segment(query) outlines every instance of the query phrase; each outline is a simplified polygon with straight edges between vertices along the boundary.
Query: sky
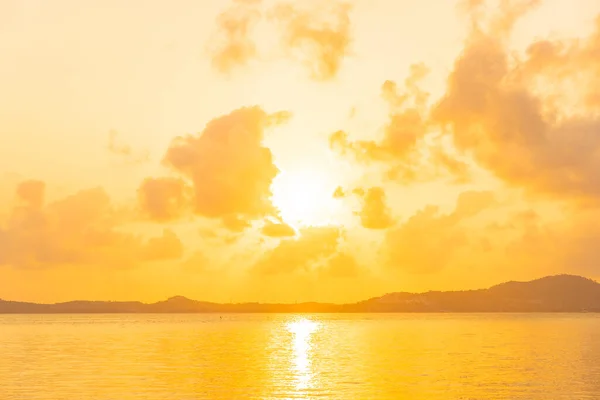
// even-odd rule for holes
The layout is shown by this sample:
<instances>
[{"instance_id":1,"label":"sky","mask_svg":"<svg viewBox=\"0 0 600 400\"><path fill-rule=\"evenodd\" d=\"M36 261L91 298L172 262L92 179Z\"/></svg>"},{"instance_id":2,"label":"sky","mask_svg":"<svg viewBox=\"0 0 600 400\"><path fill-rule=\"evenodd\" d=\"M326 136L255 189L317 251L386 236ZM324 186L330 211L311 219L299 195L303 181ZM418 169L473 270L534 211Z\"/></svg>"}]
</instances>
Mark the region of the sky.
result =
<instances>
[{"instance_id":1,"label":"sky","mask_svg":"<svg viewBox=\"0 0 600 400\"><path fill-rule=\"evenodd\" d=\"M0 9L0 298L25 301L112 300L158 301L176 295L217 302L352 302L394 291L463 290L563 273L600 278L600 49L600 3L595 0L411 0L231 1L3 0Z\"/></svg>"}]
</instances>

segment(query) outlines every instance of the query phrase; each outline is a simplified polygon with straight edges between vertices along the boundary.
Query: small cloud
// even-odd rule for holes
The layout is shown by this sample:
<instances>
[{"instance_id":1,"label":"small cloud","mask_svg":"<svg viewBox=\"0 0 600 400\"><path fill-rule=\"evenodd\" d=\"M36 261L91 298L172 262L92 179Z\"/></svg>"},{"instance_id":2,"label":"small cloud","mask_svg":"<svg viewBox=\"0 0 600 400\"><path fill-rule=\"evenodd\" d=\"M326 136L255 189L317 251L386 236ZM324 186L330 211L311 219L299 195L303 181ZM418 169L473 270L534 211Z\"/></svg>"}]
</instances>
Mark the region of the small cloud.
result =
<instances>
[{"instance_id":1,"label":"small cloud","mask_svg":"<svg viewBox=\"0 0 600 400\"><path fill-rule=\"evenodd\" d=\"M261 14L258 8L260 1L246 0L236 0L231 7L219 15L217 19L217 30L213 36L209 48L212 58L212 65L214 69L224 74L228 74L232 72L234 68L246 65L251 60L257 56L257 51L256 46L251 36L252 29L261 18Z\"/></svg>"},{"instance_id":2,"label":"small cloud","mask_svg":"<svg viewBox=\"0 0 600 400\"><path fill-rule=\"evenodd\" d=\"M280 25L283 30L284 40L284 45L310 69L311 78L322 81L333 79L339 72L343 60L349 53L352 40L350 31L351 25L349 13L352 7L347 3L334 1L336 2L323 2L313 8L303 9L289 3L278 4L272 11L271 15Z\"/></svg>"},{"instance_id":3,"label":"small cloud","mask_svg":"<svg viewBox=\"0 0 600 400\"><path fill-rule=\"evenodd\" d=\"M28 180L22 182L17 186L16 193L20 201L29 207L37 209L41 208L44 202L45 187L45 183L43 181L35 180Z\"/></svg>"},{"instance_id":4,"label":"small cloud","mask_svg":"<svg viewBox=\"0 0 600 400\"><path fill-rule=\"evenodd\" d=\"M263 227L261 231L263 235L271 237L279 238L284 237L291 237L296 235L295 231L290 225L283 223L275 223L268 220Z\"/></svg>"},{"instance_id":5,"label":"small cloud","mask_svg":"<svg viewBox=\"0 0 600 400\"><path fill-rule=\"evenodd\" d=\"M230 214L222 217L222 222L224 227L230 231L237 233L239 233L250 227L251 225L249 222L241 218L238 215Z\"/></svg>"},{"instance_id":6,"label":"small cloud","mask_svg":"<svg viewBox=\"0 0 600 400\"><path fill-rule=\"evenodd\" d=\"M128 163L135 164L139 164L147 162L150 158L148 150L137 153L133 150L131 146L118 142L118 132L113 130L109 131L109 140L107 148L111 153L126 159Z\"/></svg>"},{"instance_id":7,"label":"small cloud","mask_svg":"<svg viewBox=\"0 0 600 400\"><path fill-rule=\"evenodd\" d=\"M385 198L386 198L384 190L380 187L372 187L367 190L366 194L362 195L363 206L360 212L357 213L361 220L362 226L368 229L380 230L389 228L394 224L394 220L391 215L391 212L386 203Z\"/></svg>"},{"instance_id":8,"label":"small cloud","mask_svg":"<svg viewBox=\"0 0 600 400\"><path fill-rule=\"evenodd\" d=\"M345 197L345 194L343 188L340 186L338 186L335 190L333 194L333 198L338 199Z\"/></svg>"}]
</instances>

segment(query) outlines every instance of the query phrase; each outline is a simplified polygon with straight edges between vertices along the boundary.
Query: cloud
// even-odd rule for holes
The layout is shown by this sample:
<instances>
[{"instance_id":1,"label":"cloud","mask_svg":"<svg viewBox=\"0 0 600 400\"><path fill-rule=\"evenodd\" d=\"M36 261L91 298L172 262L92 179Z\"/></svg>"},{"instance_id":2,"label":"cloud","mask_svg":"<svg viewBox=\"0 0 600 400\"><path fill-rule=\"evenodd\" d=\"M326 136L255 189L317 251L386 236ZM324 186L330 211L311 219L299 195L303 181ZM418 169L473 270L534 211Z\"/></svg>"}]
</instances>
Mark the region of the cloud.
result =
<instances>
[{"instance_id":1,"label":"cloud","mask_svg":"<svg viewBox=\"0 0 600 400\"><path fill-rule=\"evenodd\" d=\"M190 202L190 190L182 179L165 177L159 178L146 178L142 183L138 189L138 199L140 207L143 213L151 219L160 222L172 221L180 217L189 208Z\"/></svg>"},{"instance_id":2,"label":"cloud","mask_svg":"<svg viewBox=\"0 0 600 400\"><path fill-rule=\"evenodd\" d=\"M29 180L22 182L17 186L16 193L19 199L26 205L33 208L38 209L43 205L44 200L45 188L45 184L43 181L35 180Z\"/></svg>"},{"instance_id":3,"label":"cloud","mask_svg":"<svg viewBox=\"0 0 600 400\"><path fill-rule=\"evenodd\" d=\"M319 274L329 277L340 278L348 278L360 276L363 271L361 269L355 258L351 254L341 251L331 257L319 270Z\"/></svg>"},{"instance_id":4,"label":"cloud","mask_svg":"<svg viewBox=\"0 0 600 400\"><path fill-rule=\"evenodd\" d=\"M318 261L323 261L337 252L339 242L342 238L342 232L339 228L331 227L310 227L301 229L297 237L281 240L279 244L274 248L266 253L253 267L253 271L260 275L266 275L289 274L303 271L308 272Z\"/></svg>"},{"instance_id":5,"label":"cloud","mask_svg":"<svg viewBox=\"0 0 600 400\"><path fill-rule=\"evenodd\" d=\"M494 204L495 200L494 194L490 191L466 191L459 194L454 213L455 218L461 219L473 216L488 208Z\"/></svg>"},{"instance_id":6,"label":"cloud","mask_svg":"<svg viewBox=\"0 0 600 400\"><path fill-rule=\"evenodd\" d=\"M0 226L0 265L9 265L20 268L40 268L70 265L91 265L103 268L133 268L150 255L148 246L157 246L156 250L164 256L167 248L173 250L173 236L167 233L162 238L152 239L146 244L140 237L119 230L119 216L105 191L100 188L83 190L42 207L40 200L44 193L38 189L44 187L39 183L35 184L36 190L22 189L35 187L24 182L17 190L35 207L17 207L13 209L4 226Z\"/></svg>"},{"instance_id":7,"label":"cloud","mask_svg":"<svg viewBox=\"0 0 600 400\"><path fill-rule=\"evenodd\" d=\"M262 144L265 129L281 124L290 117L289 113L283 112L268 114L258 106L237 109L229 114L214 119L207 124L203 132L198 135L189 135L173 140L164 158L164 164L192 180L194 193L193 200L194 211L200 216L222 219L226 222L231 219L256 219L277 213L271 201L271 183L279 171L273 162L271 150Z\"/></svg>"},{"instance_id":8,"label":"cloud","mask_svg":"<svg viewBox=\"0 0 600 400\"><path fill-rule=\"evenodd\" d=\"M361 220L362 226L368 229L373 229L377 230L390 228L394 223L390 210L386 204L386 196L383 188L379 187L368 188L366 193L362 196L361 195L363 204L361 211L357 213Z\"/></svg>"},{"instance_id":9,"label":"cloud","mask_svg":"<svg viewBox=\"0 0 600 400\"><path fill-rule=\"evenodd\" d=\"M337 131L329 136L329 146L343 155L351 156L363 163L380 163L388 166L386 178L406 184L433 180L445 175L450 175L458 182L463 183L469 179L469 169L466 163L451 154L441 143L430 125L427 103L429 94L420 89L419 82L428 74L428 69L422 64L413 64L401 90L394 81L385 81L381 89L381 95L389 109L388 119L383 128L383 138L379 140L351 140L347 132Z\"/></svg>"},{"instance_id":10,"label":"cloud","mask_svg":"<svg viewBox=\"0 0 600 400\"><path fill-rule=\"evenodd\" d=\"M282 3L275 6L271 14L282 28L284 45L288 48L293 56L301 60L310 70L311 78L322 81L332 79L337 75L341 67L343 59L349 54L351 43L351 23L349 14L351 7L348 3L333 1L331 2L323 2L318 6L301 9L289 3Z\"/></svg>"},{"instance_id":11,"label":"cloud","mask_svg":"<svg viewBox=\"0 0 600 400\"><path fill-rule=\"evenodd\" d=\"M184 250L183 245L178 236L170 229L163 229L163 235L158 237L150 238L143 247L141 253L141 259L145 261L161 261L181 258Z\"/></svg>"},{"instance_id":12,"label":"cloud","mask_svg":"<svg viewBox=\"0 0 600 400\"><path fill-rule=\"evenodd\" d=\"M529 192L574 199L585 199L597 202L600 191L600 176L597 172L600 167L600 124L599 114L593 110L591 91L599 85L598 73L600 66L597 56L600 46L600 22L591 37L570 44L545 40L534 42L528 49L524 59L513 56L507 46L507 37L518 17L539 3L535 1L503 2L504 7L484 26L476 24L463 52L456 61L447 83L447 91L432 110L433 122L444 126L459 151L473 155L476 162L509 184L526 188Z\"/></svg>"},{"instance_id":13,"label":"cloud","mask_svg":"<svg viewBox=\"0 0 600 400\"><path fill-rule=\"evenodd\" d=\"M281 222L275 223L268 220L263 227L261 233L266 236L279 238L284 237L291 237L296 235L295 230L289 225L285 223Z\"/></svg>"},{"instance_id":14,"label":"cloud","mask_svg":"<svg viewBox=\"0 0 600 400\"><path fill-rule=\"evenodd\" d=\"M389 266L411 273L432 273L442 269L451 262L459 248L472 245L468 233L468 228L464 224L468 219L476 215L493 203L493 195L488 192L463 192L459 197L454 211L448 214L440 214L438 206L427 206L409 218L406 222L387 232L384 245L387 254Z\"/></svg>"},{"instance_id":15,"label":"cloud","mask_svg":"<svg viewBox=\"0 0 600 400\"><path fill-rule=\"evenodd\" d=\"M599 227L600 215L597 209L582 210L574 208L563 212L560 219L549 220L531 209L513 213L507 217L504 223L494 224L487 228L489 232L488 237L496 242L495 247L501 246L501 252L494 253L494 260L501 258L501 264L505 275L503 279L512 279L519 274L534 276L563 273L581 274L594 277L598 276L598 269L597 244L600 239L600 231Z\"/></svg>"},{"instance_id":16,"label":"cloud","mask_svg":"<svg viewBox=\"0 0 600 400\"><path fill-rule=\"evenodd\" d=\"M333 194L333 198L338 199L345 197L345 193L342 187L341 186L337 186Z\"/></svg>"},{"instance_id":17,"label":"cloud","mask_svg":"<svg viewBox=\"0 0 600 400\"><path fill-rule=\"evenodd\" d=\"M141 253L141 259L145 261L160 261L178 259L183 255L183 245L177 235L171 229L164 229L162 236L150 238L142 248Z\"/></svg>"},{"instance_id":18,"label":"cloud","mask_svg":"<svg viewBox=\"0 0 600 400\"><path fill-rule=\"evenodd\" d=\"M236 0L231 7L219 15L217 19L217 29L213 36L209 49L212 59L212 65L214 69L222 73L227 74L231 73L236 67L247 65L249 61L257 56L257 48L251 36L252 29L261 18L261 14L258 8L260 1L250 0Z\"/></svg>"},{"instance_id":19,"label":"cloud","mask_svg":"<svg viewBox=\"0 0 600 400\"><path fill-rule=\"evenodd\" d=\"M196 251L188 258L184 260L181 264L183 270L188 272L195 273L202 273L204 274L212 271L211 264L209 258L204 253L200 251Z\"/></svg>"},{"instance_id":20,"label":"cloud","mask_svg":"<svg viewBox=\"0 0 600 400\"><path fill-rule=\"evenodd\" d=\"M237 215L231 214L226 214L222 219L223 226L230 231L237 233L239 233L243 231L252 225L249 222Z\"/></svg>"},{"instance_id":21,"label":"cloud","mask_svg":"<svg viewBox=\"0 0 600 400\"><path fill-rule=\"evenodd\" d=\"M130 145L125 144L121 143L117 140L118 132L111 130L109 133L109 139L107 148L111 153L124 158L129 162L133 164L138 164L143 163L149 161L149 153L147 150L139 153L135 152Z\"/></svg>"}]
</instances>

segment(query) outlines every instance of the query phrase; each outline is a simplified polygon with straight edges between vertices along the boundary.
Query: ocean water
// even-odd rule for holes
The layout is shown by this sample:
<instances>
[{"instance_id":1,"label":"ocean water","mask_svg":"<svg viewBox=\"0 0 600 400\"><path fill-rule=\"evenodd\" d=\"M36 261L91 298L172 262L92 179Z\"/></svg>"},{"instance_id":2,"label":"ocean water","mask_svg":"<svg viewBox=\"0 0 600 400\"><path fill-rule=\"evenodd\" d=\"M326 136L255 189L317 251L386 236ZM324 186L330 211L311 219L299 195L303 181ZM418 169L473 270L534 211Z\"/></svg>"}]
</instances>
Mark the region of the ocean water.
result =
<instances>
[{"instance_id":1,"label":"ocean water","mask_svg":"<svg viewBox=\"0 0 600 400\"><path fill-rule=\"evenodd\" d=\"M424 314L249 315L56 315L0 315L0 399L37 400L230 399L600 399L600 314Z\"/></svg>"}]
</instances>

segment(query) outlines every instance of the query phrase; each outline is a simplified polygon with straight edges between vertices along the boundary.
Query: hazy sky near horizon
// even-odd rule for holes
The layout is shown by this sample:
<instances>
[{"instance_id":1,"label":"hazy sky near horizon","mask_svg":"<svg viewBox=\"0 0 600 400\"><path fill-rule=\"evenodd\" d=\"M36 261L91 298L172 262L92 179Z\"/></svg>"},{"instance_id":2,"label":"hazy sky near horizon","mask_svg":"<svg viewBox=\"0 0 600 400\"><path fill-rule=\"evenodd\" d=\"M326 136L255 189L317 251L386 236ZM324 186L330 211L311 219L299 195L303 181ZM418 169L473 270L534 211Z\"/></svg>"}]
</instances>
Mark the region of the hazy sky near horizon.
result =
<instances>
[{"instance_id":1,"label":"hazy sky near horizon","mask_svg":"<svg viewBox=\"0 0 600 400\"><path fill-rule=\"evenodd\" d=\"M600 2L593 0L469 0L239 1L3 0L0 11L0 298L46 302L80 299L153 301L176 295L212 301L352 301L391 291L470 289L564 272L600 278L600 68Z\"/></svg>"}]
</instances>

